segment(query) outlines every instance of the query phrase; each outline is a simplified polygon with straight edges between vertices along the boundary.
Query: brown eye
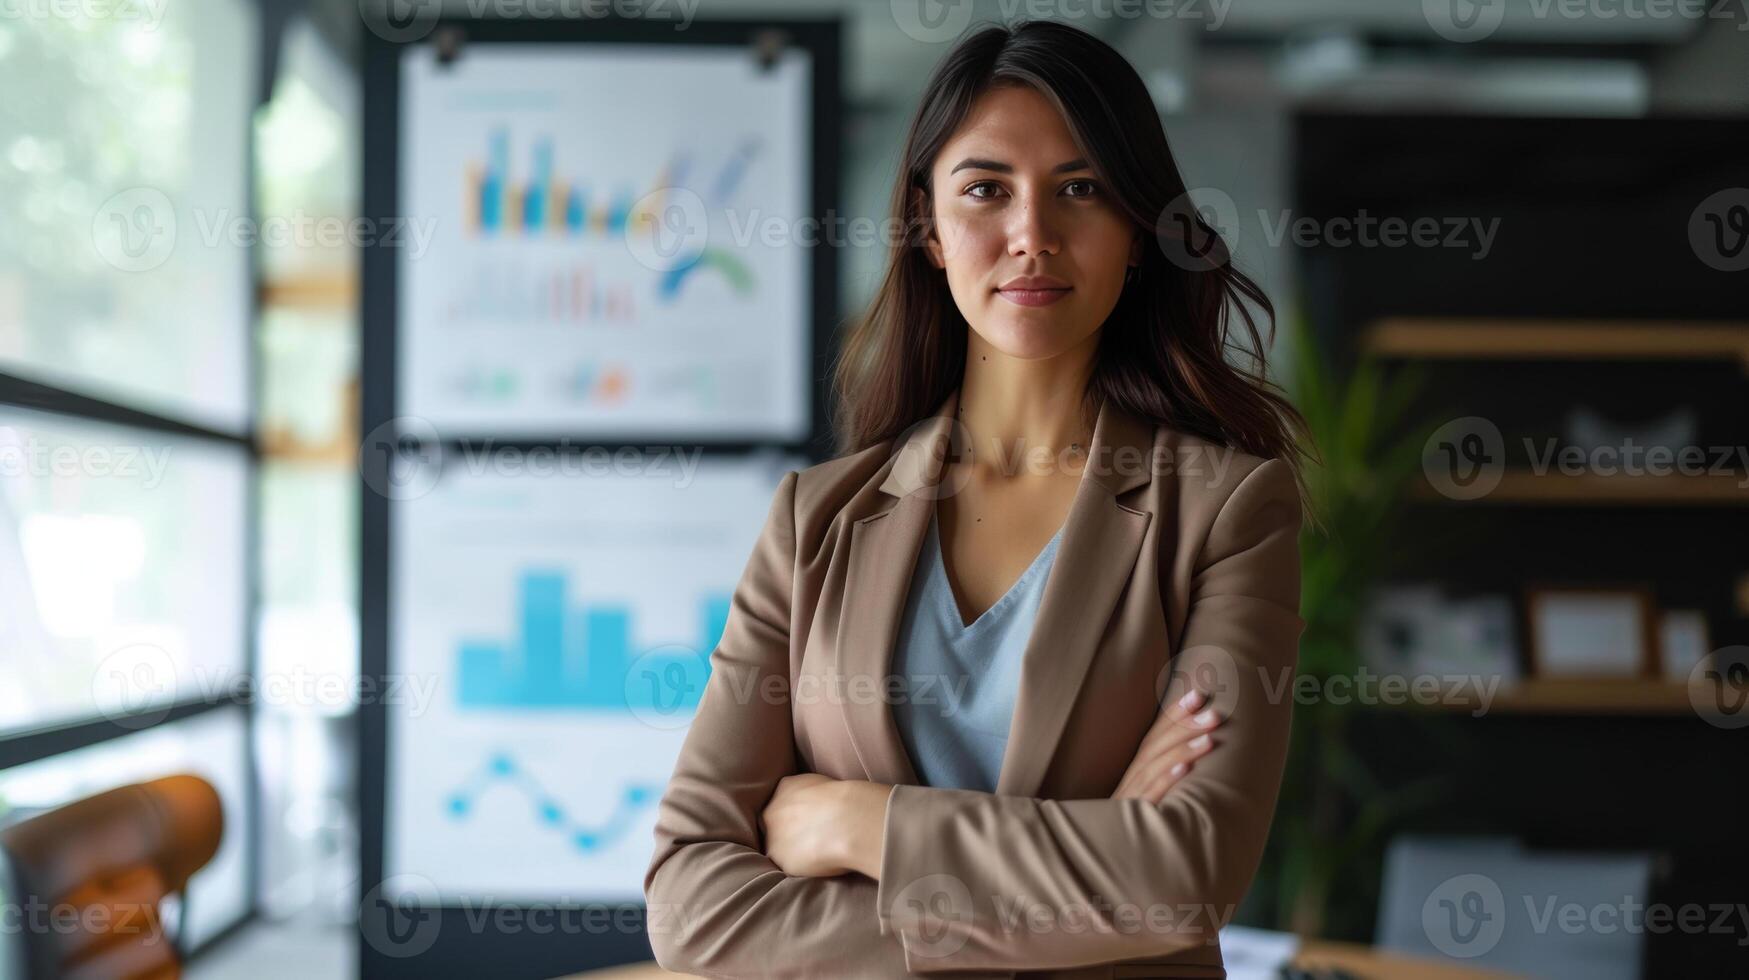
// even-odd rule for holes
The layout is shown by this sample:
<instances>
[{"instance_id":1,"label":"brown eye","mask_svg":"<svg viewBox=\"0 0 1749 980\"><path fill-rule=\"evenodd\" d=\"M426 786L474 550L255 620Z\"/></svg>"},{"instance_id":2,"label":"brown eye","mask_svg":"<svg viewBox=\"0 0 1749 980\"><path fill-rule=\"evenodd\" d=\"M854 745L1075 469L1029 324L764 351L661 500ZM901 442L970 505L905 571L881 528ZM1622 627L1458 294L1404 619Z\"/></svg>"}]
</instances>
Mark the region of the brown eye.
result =
<instances>
[{"instance_id":1,"label":"brown eye","mask_svg":"<svg viewBox=\"0 0 1749 980\"><path fill-rule=\"evenodd\" d=\"M1065 186L1065 190L1079 186L1086 188L1084 192L1078 194L1072 193L1068 196L1075 197L1087 197L1094 196L1098 190L1097 184L1090 180L1083 179L1070 182Z\"/></svg>"},{"instance_id":2,"label":"brown eye","mask_svg":"<svg viewBox=\"0 0 1749 980\"><path fill-rule=\"evenodd\" d=\"M991 195L981 195L974 192L980 188L987 188L993 191L999 189L995 183L990 181L981 181L969 186L965 191L977 200L989 199Z\"/></svg>"}]
</instances>

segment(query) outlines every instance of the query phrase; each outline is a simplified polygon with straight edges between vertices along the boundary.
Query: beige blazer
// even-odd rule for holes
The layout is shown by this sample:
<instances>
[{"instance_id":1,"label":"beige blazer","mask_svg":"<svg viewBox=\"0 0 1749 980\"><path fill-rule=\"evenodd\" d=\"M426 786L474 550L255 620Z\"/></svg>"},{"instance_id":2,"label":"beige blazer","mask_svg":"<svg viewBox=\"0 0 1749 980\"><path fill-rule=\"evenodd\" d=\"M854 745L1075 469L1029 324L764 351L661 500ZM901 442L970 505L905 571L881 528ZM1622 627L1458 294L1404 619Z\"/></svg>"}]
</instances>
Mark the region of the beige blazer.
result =
<instances>
[{"instance_id":1,"label":"beige blazer","mask_svg":"<svg viewBox=\"0 0 1749 980\"><path fill-rule=\"evenodd\" d=\"M1247 890L1267 838L1287 750L1293 677L1300 633L1299 501L1290 468L1139 419L1107 403L1098 415L1091 450L1025 650L1010 734L995 793L921 786L893 723L885 678L903 607L936 498L959 392L901 438L784 475L738 586L704 691L659 808L653 856L644 880L650 938L658 963L671 970L720 977L896 977L953 972L954 977L1224 977L1217 934ZM857 872L829 878L786 876L763 854L759 817L781 777L803 771L891 785L879 882ZM1163 703L1193 678L1225 716L1216 745L1159 804L1109 798Z\"/></svg>"}]
</instances>

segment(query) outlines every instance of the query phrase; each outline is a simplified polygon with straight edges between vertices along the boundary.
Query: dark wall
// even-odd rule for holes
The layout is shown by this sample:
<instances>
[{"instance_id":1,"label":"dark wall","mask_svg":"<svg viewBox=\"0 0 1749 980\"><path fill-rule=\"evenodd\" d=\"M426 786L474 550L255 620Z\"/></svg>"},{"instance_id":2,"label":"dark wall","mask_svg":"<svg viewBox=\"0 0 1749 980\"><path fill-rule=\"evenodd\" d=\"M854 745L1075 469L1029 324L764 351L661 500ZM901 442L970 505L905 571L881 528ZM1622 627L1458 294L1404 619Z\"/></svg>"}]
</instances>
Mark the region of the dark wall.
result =
<instances>
[{"instance_id":1,"label":"dark wall","mask_svg":"<svg viewBox=\"0 0 1749 980\"><path fill-rule=\"evenodd\" d=\"M1749 121L1738 119L1568 119L1306 115L1297 119L1295 212L1321 222L1360 215L1494 220L1498 230L1484 259L1473 248L1313 246L1303 253L1304 298L1314 332L1345 362L1356 354L1366 325L1385 316L1749 321L1749 272L1723 272L1706 263L1689 238L1696 206L1723 188L1749 188ZM1434 806L1401 821L1397 831L1507 834L1551 848L1652 850L1660 855L1652 900L1672 903L1749 901L1743 813L1749 812L1749 729L1724 730L1693 714L1415 717L1380 711L1360 718L1357 746L1389 786L1444 773L1459 787ZM1713 648L1749 642L1749 626L1734 598L1734 583L1749 571L1749 509L1741 501L1711 504L1605 505L1420 502L1412 505L1391 548L1391 577L1521 596L1528 583L1646 584L1662 607L1705 609ZM1476 414L1496 422L1505 437L1509 464L1523 464L1522 440L1559 436L1567 411L1579 403L1622 425L1646 424L1686 407L1701 445L1749 446L1749 366L1722 360L1651 361L1429 361L1418 416L1436 422ZM1646 976L1742 976L1749 951L1735 943L1747 936L1647 935ZM1371 921L1369 908L1348 923Z\"/></svg>"}]
</instances>

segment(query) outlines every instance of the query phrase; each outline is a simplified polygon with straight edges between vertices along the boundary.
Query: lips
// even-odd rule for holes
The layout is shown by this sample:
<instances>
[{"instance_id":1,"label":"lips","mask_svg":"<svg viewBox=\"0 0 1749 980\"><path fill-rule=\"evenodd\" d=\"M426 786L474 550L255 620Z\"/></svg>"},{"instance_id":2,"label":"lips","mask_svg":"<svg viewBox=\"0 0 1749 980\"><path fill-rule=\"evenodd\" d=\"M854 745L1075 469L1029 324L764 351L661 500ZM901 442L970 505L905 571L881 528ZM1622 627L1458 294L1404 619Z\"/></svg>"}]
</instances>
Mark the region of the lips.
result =
<instances>
[{"instance_id":1,"label":"lips","mask_svg":"<svg viewBox=\"0 0 1749 980\"><path fill-rule=\"evenodd\" d=\"M1043 306L1058 301L1073 288L1062 280L1046 276L1022 276L1010 280L995 289L998 295L1015 304L1025 306Z\"/></svg>"},{"instance_id":2,"label":"lips","mask_svg":"<svg viewBox=\"0 0 1749 980\"><path fill-rule=\"evenodd\" d=\"M1043 306L1057 301L1068 293L1069 289L999 289L998 295L1009 301L1021 306Z\"/></svg>"}]
</instances>

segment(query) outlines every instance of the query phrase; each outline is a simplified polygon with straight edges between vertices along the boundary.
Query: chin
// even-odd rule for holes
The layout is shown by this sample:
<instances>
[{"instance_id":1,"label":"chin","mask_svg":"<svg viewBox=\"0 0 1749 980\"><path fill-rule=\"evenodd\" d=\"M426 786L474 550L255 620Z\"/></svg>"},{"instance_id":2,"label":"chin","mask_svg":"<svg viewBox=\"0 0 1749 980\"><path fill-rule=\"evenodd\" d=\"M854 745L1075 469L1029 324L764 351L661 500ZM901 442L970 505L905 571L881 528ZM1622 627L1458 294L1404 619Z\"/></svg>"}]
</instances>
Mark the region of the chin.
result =
<instances>
[{"instance_id":1,"label":"chin","mask_svg":"<svg viewBox=\"0 0 1749 980\"><path fill-rule=\"evenodd\" d=\"M1054 310L1047 314L1041 309L1027 311L1019 316L1009 313L980 333L987 343L1005 355L1021 359L1039 359L1058 355L1076 344L1076 332L1068 321Z\"/></svg>"}]
</instances>

